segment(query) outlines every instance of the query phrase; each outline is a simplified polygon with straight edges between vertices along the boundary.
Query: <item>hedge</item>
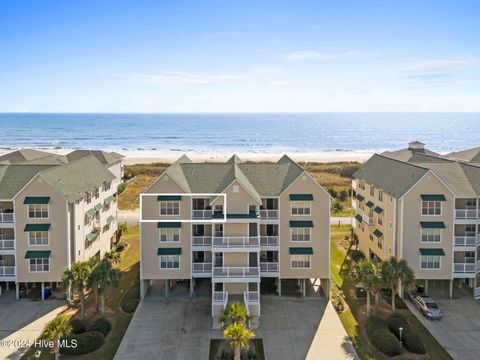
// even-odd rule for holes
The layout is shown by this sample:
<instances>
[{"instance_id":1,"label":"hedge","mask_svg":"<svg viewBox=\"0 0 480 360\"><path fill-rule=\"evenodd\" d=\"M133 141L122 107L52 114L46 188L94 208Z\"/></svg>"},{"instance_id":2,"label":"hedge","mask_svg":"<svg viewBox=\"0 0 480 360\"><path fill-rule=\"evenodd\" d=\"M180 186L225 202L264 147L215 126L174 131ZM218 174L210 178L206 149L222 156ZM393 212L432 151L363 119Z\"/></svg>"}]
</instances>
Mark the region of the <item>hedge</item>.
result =
<instances>
[{"instance_id":1,"label":"hedge","mask_svg":"<svg viewBox=\"0 0 480 360\"><path fill-rule=\"evenodd\" d=\"M425 346L421 339L413 330L408 323L405 317L399 313L392 313L387 319L388 326L391 332L399 339L400 338L399 329L402 326L402 342L404 346L408 351L419 354L425 354L426 350Z\"/></svg>"},{"instance_id":2,"label":"hedge","mask_svg":"<svg viewBox=\"0 0 480 360\"><path fill-rule=\"evenodd\" d=\"M70 322L72 334L80 334L85 332L86 331L86 327L83 321L82 321L78 319L74 319L70 321Z\"/></svg>"},{"instance_id":3,"label":"hedge","mask_svg":"<svg viewBox=\"0 0 480 360\"><path fill-rule=\"evenodd\" d=\"M398 340L391 332L386 329L379 329L373 333L370 340L375 347L383 353L389 356L394 356L402 354L402 348Z\"/></svg>"},{"instance_id":4,"label":"hedge","mask_svg":"<svg viewBox=\"0 0 480 360\"><path fill-rule=\"evenodd\" d=\"M351 250L350 253L350 257L354 262L358 262L363 259L365 258L365 256L362 251L358 250Z\"/></svg>"},{"instance_id":5,"label":"hedge","mask_svg":"<svg viewBox=\"0 0 480 360\"><path fill-rule=\"evenodd\" d=\"M100 319L95 320L91 326L89 330L92 331L97 331L101 332L104 336L107 336L111 329L111 324L107 319L103 318L98 318Z\"/></svg>"},{"instance_id":6,"label":"hedge","mask_svg":"<svg viewBox=\"0 0 480 360\"><path fill-rule=\"evenodd\" d=\"M73 334L66 338L68 344L73 344L72 340L76 340L77 346L75 347L61 347L60 351L62 355L80 355L89 353L94 351L98 349L103 345L105 341L105 337L101 332L97 331L90 331L80 334Z\"/></svg>"},{"instance_id":7,"label":"hedge","mask_svg":"<svg viewBox=\"0 0 480 360\"><path fill-rule=\"evenodd\" d=\"M387 330L388 332L388 327L386 321L381 318L377 316L373 315L369 316L366 320L366 324L365 325L367 334L369 338L378 330Z\"/></svg>"}]
</instances>

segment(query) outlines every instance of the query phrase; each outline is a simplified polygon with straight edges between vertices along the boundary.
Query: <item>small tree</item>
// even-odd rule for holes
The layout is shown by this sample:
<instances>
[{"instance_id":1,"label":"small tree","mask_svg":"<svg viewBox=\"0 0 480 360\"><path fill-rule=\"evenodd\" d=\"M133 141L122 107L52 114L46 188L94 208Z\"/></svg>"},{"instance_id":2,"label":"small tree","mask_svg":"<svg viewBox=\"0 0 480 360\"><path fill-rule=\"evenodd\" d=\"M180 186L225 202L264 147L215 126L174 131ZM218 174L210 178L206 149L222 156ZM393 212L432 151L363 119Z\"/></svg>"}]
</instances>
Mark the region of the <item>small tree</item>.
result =
<instances>
[{"instance_id":1,"label":"small tree","mask_svg":"<svg viewBox=\"0 0 480 360\"><path fill-rule=\"evenodd\" d=\"M70 289L79 296L81 311L81 317L84 321L86 316L85 311L85 294L89 287L89 280L91 272L91 268L88 262L78 262L73 264L70 268L65 270L63 275L62 282L62 286L66 289Z\"/></svg>"},{"instance_id":2,"label":"small tree","mask_svg":"<svg viewBox=\"0 0 480 360\"><path fill-rule=\"evenodd\" d=\"M343 205L340 201L336 200L335 200L332 205L332 210L334 214L340 213L344 209Z\"/></svg>"},{"instance_id":3,"label":"small tree","mask_svg":"<svg viewBox=\"0 0 480 360\"><path fill-rule=\"evenodd\" d=\"M102 315L105 315L105 294L107 290L111 287L118 287L120 275L120 270L113 268L111 260L105 258L100 261L92 272L91 277L91 281L93 288L97 291L100 298L100 311Z\"/></svg>"},{"instance_id":4,"label":"small tree","mask_svg":"<svg viewBox=\"0 0 480 360\"><path fill-rule=\"evenodd\" d=\"M367 298L367 317L370 316L370 299L372 291L377 285L380 279L376 277L374 266L371 262L365 259L363 259L353 266L352 273L352 277L357 283L361 283L366 292Z\"/></svg>"},{"instance_id":5,"label":"small tree","mask_svg":"<svg viewBox=\"0 0 480 360\"><path fill-rule=\"evenodd\" d=\"M226 326L235 323L241 323L246 324L248 320L247 310L245 305L241 303L237 302L231 302L224 311L221 317L222 321Z\"/></svg>"},{"instance_id":6,"label":"small tree","mask_svg":"<svg viewBox=\"0 0 480 360\"><path fill-rule=\"evenodd\" d=\"M120 241L122 234L126 232L127 231L127 227L126 224L119 224L116 233L116 243L118 243Z\"/></svg>"},{"instance_id":7,"label":"small tree","mask_svg":"<svg viewBox=\"0 0 480 360\"><path fill-rule=\"evenodd\" d=\"M250 341L255 335L252 330L247 329L245 323L239 322L234 322L228 326L224 330L224 336L228 341L234 352L234 360L241 360L241 349L248 349Z\"/></svg>"},{"instance_id":8,"label":"small tree","mask_svg":"<svg viewBox=\"0 0 480 360\"><path fill-rule=\"evenodd\" d=\"M379 308L379 302L380 292L384 285L383 286L382 266L382 262L378 260L379 261L372 261L372 268L373 272L374 280L371 285L372 285L371 291L374 296L375 302L375 312L378 312Z\"/></svg>"},{"instance_id":9,"label":"small tree","mask_svg":"<svg viewBox=\"0 0 480 360\"><path fill-rule=\"evenodd\" d=\"M53 342L52 353L54 354L55 360L58 360L60 357L60 340L70 335L71 331L71 327L69 323L68 318L64 316L58 316L46 324L43 333L45 340Z\"/></svg>"},{"instance_id":10,"label":"small tree","mask_svg":"<svg viewBox=\"0 0 480 360\"><path fill-rule=\"evenodd\" d=\"M121 255L118 253L114 251L110 251L105 253L104 258L108 259L110 261L114 264L118 264L119 263L121 259Z\"/></svg>"},{"instance_id":11,"label":"small tree","mask_svg":"<svg viewBox=\"0 0 480 360\"><path fill-rule=\"evenodd\" d=\"M405 288L409 288L414 285L415 281L415 277L413 271L405 260L398 260L392 256L389 261L384 262L382 265L382 279L384 286L390 288L392 297L391 301L392 311L395 311L395 295L399 292L399 286L404 286Z\"/></svg>"}]
</instances>

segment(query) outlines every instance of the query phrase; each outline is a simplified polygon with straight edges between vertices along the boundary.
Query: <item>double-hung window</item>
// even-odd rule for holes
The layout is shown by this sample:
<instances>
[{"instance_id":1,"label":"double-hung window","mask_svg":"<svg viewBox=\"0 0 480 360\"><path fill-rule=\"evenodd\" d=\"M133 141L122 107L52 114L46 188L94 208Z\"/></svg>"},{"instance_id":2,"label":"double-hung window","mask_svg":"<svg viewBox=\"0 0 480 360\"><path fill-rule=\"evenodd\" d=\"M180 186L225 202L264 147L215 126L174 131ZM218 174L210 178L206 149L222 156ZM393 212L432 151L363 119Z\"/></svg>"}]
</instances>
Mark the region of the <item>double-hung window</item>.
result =
<instances>
[{"instance_id":1,"label":"double-hung window","mask_svg":"<svg viewBox=\"0 0 480 360\"><path fill-rule=\"evenodd\" d=\"M365 182L361 180L359 182L359 188L363 190L365 190Z\"/></svg>"},{"instance_id":2,"label":"double-hung window","mask_svg":"<svg viewBox=\"0 0 480 360\"><path fill-rule=\"evenodd\" d=\"M436 255L422 255L421 258L421 269L440 269L440 256Z\"/></svg>"},{"instance_id":3,"label":"double-hung window","mask_svg":"<svg viewBox=\"0 0 480 360\"><path fill-rule=\"evenodd\" d=\"M38 258L36 259L30 259L29 262L29 268L30 272L49 272L50 270L50 259L48 258Z\"/></svg>"},{"instance_id":4,"label":"double-hung window","mask_svg":"<svg viewBox=\"0 0 480 360\"><path fill-rule=\"evenodd\" d=\"M28 217L32 219L33 218L48 218L48 204L31 204L29 205L28 206Z\"/></svg>"},{"instance_id":5,"label":"double-hung window","mask_svg":"<svg viewBox=\"0 0 480 360\"><path fill-rule=\"evenodd\" d=\"M31 246L48 245L49 241L48 235L48 231L31 231L33 232L29 232L29 245Z\"/></svg>"},{"instance_id":6,"label":"double-hung window","mask_svg":"<svg viewBox=\"0 0 480 360\"><path fill-rule=\"evenodd\" d=\"M294 242L308 242L310 241L311 233L311 228L291 228L291 241Z\"/></svg>"},{"instance_id":7,"label":"double-hung window","mask_svg":"<svg viewBox=\"0 0 480 360\"><path fill-rule=\"evenodd\" d=\"M179 242L180 240L180 228L160 228L160 242Z\"/></svg>"},{"instance_id":8,"label":"double-hung window","mask_svg":"<svg viewBox=\"0 0 480 360\"><path fill-rule=\"evenodd\" d=\"M423 229L422 230L422 237L421 241L424 242L440 242L441 240L441 229L437 228L425 228Z\"/></svg>"},{"instance_id":9,"label":"double-hung window","mask_svg":"<svg viewBox=\"0 0 480 360\"><path fill-rule=\"evenodd\" d=\"M310 215L311 213L311 202L309 201L292 201L291 204L291 215Z\"/></svg>"},{"instance_id":10,"label":"double-hung window","mask_svg":"<svg viewBox=\"0 0 480 360\"><path fill-rule=\"evenodd\" d=\"M295 255L290 255L291 267L291 268L296 269L309 269L311 266L311 255L303 255L293 254Z\"/></svg>"},{"instance_id":11,"label":"double-hung window","mask_svg":"<svg viewBox=\"0 0 480 360\"><path fill-rule=\"evenodd\" d=\"M370 197L374 198L375 194L375 189L373 185L371 185L370 188Z\"/></svg>"},{"instance_id":12,"label":"double-hung window","mask_svg":"<svg viewBox=\"0 0 480 360\"><path fill-rule=\"evenodd\" d=\"M180 267L180 255L161 255L160 258L160 269L179 269Z\"/></svg>"},{"instance_id":13,"label":"double-hung window","mask_svg":"<svg viewBox=\"0 0 480 360\"><path fill-rule=\"evenodd\" d=\"M441 215L441 204L443 204L439 201L422 201L422 215Z\"/></svg>"},{"instance_id":14,"label":"double-hung window","mask_svg":"<svg viewBox=\"0 0 480 360\"><path fill-rule=\"evenodd\" d=\"M381 202L383 202L383 191L379 190L378 193L378 200Z\"/></svg>"},{"instance_id":15,"label":"double-hung window","mask_svg":"<svg viewBox=\"0 0 480 360\"><path fill-rule=\"evenodd\" d=\"M160 215L179 215L180 213L180 203L177 201L160 201Z\"/></svg>"}]
</instances>

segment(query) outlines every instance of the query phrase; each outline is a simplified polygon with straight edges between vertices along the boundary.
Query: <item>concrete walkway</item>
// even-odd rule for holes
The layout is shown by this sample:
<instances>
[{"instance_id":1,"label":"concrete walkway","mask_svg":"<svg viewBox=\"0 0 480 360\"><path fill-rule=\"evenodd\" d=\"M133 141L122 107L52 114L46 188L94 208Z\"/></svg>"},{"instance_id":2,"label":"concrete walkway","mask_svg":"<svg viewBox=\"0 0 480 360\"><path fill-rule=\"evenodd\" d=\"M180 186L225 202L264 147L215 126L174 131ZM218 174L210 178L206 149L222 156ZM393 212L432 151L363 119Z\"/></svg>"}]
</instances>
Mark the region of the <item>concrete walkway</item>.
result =
<instances>
[{"instance_id":1,"label":"concrete walkway","mask_svg":"<svg viewBox=\"0 0 480 360\"><path fill-rule=\"evenodd\" d=\"M66 309L65 301L57 300L47 300L44 302L34 302L26 300L15 301L14 292L10 292L1 296L0 299L0 359L17 360L28 350L28 347L17 347L14 345L25 344L33 345L34 341L40 336L46 323L53 319L60 313Z\"/></svg>"}]
</instances>

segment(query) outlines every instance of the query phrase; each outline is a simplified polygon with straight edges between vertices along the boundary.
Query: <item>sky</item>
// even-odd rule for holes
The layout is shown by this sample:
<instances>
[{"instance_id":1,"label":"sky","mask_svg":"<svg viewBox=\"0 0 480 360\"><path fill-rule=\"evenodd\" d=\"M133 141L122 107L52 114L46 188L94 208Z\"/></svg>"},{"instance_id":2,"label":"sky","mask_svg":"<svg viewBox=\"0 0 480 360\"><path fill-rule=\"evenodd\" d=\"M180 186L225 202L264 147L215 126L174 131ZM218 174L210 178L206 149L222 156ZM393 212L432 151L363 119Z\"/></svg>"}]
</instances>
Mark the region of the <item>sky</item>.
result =
<instances>
[{"instance_id":1,"label":"sky","mask_svg":"<svg viewBox=\"0 0 480 360\"><path fill-rule=\"evenodd\" d=\"M395 111L480 112L480 1L455 0L303 1L139 1L48 1L0 0L0 112L273 112L362 112Z\"/></svg>"}]
</instances>

